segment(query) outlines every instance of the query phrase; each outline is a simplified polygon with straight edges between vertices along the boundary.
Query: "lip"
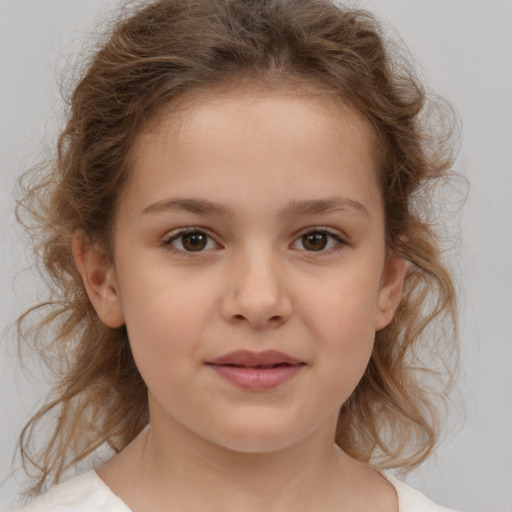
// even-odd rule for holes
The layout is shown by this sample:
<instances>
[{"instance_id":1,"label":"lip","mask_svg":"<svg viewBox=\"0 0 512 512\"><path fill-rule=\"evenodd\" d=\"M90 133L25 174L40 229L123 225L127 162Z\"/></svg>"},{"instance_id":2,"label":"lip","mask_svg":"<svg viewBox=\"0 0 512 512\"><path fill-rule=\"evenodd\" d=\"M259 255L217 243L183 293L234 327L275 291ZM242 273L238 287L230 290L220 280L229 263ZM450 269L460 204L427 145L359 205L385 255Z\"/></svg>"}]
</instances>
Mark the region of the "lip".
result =
<instances>
[{"instance_id":1,"label":"lip","mask_svg":"<svg viewBox=\"0 0 512 512\"><path fill-rule=\"evenodd\" d=\"M303 362L286 354L275 350L268 350L260 352L254 352L246 350L239 350L227 354L208 362L209 364L220 365L229 365L250 367L261 366L267 366L279 364L284 364L295 365Z\"/></svg>"},{"instance_id":2,"label":"lip","mask_svg":"<svg viewBox=\"0 0 512 512\"><path fill-rule=\"evenodd\" d=\"M269 350L261 352L255 352L240 350L224 355L206 363L211 368L220 376L241 388L253 390L268 390L282 385L298 373L305 366L304 362L281 352L273 350Z\"/></svg>"}]
</instances>

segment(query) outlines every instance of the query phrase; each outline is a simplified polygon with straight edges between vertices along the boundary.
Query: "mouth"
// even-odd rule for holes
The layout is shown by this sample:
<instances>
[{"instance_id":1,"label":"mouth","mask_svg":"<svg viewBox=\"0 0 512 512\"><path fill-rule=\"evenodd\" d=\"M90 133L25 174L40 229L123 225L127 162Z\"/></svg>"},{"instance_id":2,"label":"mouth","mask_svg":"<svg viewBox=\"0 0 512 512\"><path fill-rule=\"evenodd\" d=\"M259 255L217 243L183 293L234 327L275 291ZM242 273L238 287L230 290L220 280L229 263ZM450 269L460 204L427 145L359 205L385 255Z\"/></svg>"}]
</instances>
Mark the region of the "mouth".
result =
<instances>
[{"instance_id":1,"label":"mouth","mask_svg":"<svg viewBox=\"0 0 512 512\"><path fill-rule=\"evenodd\" d=\"M236 351L215 359L207 363L218 375L241 388L254 391L271 389L280 386L299 373L306 363L281 352L272 350L267 350L259 353L247 351Z\"/></svg>"},{"instance_id":2,"label":"mouth","mask_svg":"<svg viewBox=\"0 0 512 512\"><path fill-rule=\"evenodd\" d=\"M224 365L253 368L256 367L267 369L280 366L306 364L305 363L284 353L274 350L268 350L261 352L253 352L245 350L240 350L225 355L208 362L208 364L215 365Z\"/></svg>"},{"instance_id":3,"label":"mouth","mask_svg":"<svg viewBox=\"0 0 512 512\"><path fill-rule=\"evenodd\" d=\"M290 366L295 366L288 363L276 363L278 364L268 365L246 365L226 364L222 366L227 366L243 368L265 369L270 369L279 367ZM214 363L209 363L212 364Z\"/></svg>"}]
</instances>

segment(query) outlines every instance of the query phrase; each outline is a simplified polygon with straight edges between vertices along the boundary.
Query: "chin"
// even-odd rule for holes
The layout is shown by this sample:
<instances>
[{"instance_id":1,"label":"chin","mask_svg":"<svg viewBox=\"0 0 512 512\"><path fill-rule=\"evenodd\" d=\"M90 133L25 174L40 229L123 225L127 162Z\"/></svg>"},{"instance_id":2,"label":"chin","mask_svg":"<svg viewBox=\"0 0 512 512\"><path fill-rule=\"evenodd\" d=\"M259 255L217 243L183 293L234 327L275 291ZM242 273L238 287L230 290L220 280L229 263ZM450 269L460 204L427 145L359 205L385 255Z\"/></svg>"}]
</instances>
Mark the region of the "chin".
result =
<instances>
[{"instance_id":1,"label":"chin","mask_svg":"<svg viewBox=\"0 0 512 512\"><path fill-rule=\"evenodd\" d=\"M230 451L242 454L269 454L278 452L287 448L294 444L290 439L263 439L260 435L259 437L230 440L225 442L219 443L222 447Z\"/></svg>"},{"instance_id":2,"label":"chin","mask_svg":"<svg viewBox=\"0 0 512 512\"><path fill-rule=\"evenodd\" d=\"M263 438L261 435L250 438L245 435L243 439L231 440L226 448L234 451L246 453L270 453L282 450L290 446L292 443L289 438L284 439L282 438Z\"/></svg>"},{"instance_id":3,"label":"chin","mask_svg":"<svg viewBox=\"0 0 512 512\"><path fill-rule=\"evenodd\" d=\"M253 425L249 426L245 425L239 425L235 428L232 428L216 435L211 430L208 436L210 441L231 451L243 453L271 453L286 449L309 435L305 432L296 432L288 426L280 425Z\"/></svg>"}]
</instances>

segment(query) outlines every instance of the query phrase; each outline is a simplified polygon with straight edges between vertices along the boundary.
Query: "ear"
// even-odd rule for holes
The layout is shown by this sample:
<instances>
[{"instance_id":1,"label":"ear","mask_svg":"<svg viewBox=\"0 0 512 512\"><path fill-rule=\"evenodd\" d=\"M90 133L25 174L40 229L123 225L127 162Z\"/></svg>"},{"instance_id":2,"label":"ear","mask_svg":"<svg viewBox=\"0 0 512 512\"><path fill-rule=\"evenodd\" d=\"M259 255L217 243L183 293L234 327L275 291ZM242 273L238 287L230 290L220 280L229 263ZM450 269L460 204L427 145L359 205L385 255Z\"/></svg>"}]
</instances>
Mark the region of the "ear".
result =
<instances>
[{"instance_id":1,"label":"ear","mask_svg":"<svg viewBox=\"0 0 512 512\"><path fill-rule=\"evenodd\" d=\"M377 304L376 321L375 327L376 331L383 329L390 323L401 300L405 276L409 262L392 252L389 252L385 262L381 281Z\"/></svg>"},{"instance_id":2,"label":"ear","mask_svg":"<svg viewBox=\"0 0 512 512\"><path fill-rule=\"evenodd\" d=\"M111 260L106 251L97 244L91 242L84 233L78 233L73 240L72 249L76 267L81 276L89 298L99 317L106 326L113 328L121 327L125 321L113 266Z\"/></svg>"}]
</instances>

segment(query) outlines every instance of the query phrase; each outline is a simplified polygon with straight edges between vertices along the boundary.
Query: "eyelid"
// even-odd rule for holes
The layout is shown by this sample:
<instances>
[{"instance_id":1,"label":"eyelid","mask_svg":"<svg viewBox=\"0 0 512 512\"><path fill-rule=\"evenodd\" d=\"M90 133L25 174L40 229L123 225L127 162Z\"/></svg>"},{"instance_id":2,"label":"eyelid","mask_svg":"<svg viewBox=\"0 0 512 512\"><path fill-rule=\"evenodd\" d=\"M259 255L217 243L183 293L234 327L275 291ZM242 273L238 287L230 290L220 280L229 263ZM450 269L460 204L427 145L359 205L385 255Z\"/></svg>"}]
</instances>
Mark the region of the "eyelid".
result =
<instances>
[{"instance_id":1,"label":"eyelid","mask_svg":"<svg viewBox=\"0 0 512 512\"><path fill-rule=\"evenodd\" d=\"M295 237L298 238L307 234L311 233L320 232L324 232L335 237L339 238L343 242L348 244L348 237L344 233L344 232L338 229L321 225L310 226L299 231Z\"/></svg>"},{"instance_id":2,"label":"eyelid","mask_svg":"<svg viewBox=\"0 0 512 512\"><path fill-rule=\"evenodd\" d=\"M198 226L186 226L188 227L183 227L172 230L166 233L163 237L163 243L167 243L171 241L184 234L200 232L204 233L213 238L214 238L208 229Z\"/></svg>"},{"instance_id":3,"label":"eyelid","mask_svg":"<svg viewBox=\"0 0 512 512\"><path fill-rule=\"evenodd\" d=\"M217 249L222 247L218 241L216 236L212 234L209 229L198 226L189 226L187 227L178 228L169 232L163 237L162 241L162 245L179 253L188 254L186 255L198 254L196 255L212 250L213 248L206 249L199 251L187 251L183 249L178 248L172 245L172 242L180 238L181 236L192 233L202 233L204 234L215 243Z\"/></svg>"},{"instance_id":4,"label":"eyelid","mask_svg":"<svg viewBox=\"0 0 512 512\"><path fill-rule=\"evenodd\" d=\"M305 249L300 249L305 252L312 253L325 254L334 251L338 250L346 246L350 245L344 233L337 229L331 228L324 226L312 226L299 231L295 237L291 245L292 246L299 241L302 237L311 233L324 233L335 239L338 243L333 247L332 247L318 251L308 251Z\"/></svg>"}]
</instances>

